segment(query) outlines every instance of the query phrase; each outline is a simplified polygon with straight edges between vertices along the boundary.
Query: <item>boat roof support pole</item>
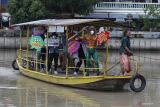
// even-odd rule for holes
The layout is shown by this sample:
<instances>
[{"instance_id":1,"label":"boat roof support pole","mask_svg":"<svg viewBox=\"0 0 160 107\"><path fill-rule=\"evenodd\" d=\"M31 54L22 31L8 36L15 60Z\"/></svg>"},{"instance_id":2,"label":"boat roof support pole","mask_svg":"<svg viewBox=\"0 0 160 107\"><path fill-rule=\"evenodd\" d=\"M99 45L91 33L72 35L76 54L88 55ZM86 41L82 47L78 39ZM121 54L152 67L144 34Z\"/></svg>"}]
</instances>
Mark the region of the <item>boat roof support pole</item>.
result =
<instances>
[{"instance_id":1,"label":"boat roof support pole","mask_svg":"<svg viewBox=\"0 0 160 107\"><path fill-rule=\"evenodd\" d=\"M20 47L20 57L22 60L22 28L20 28L20 38L19 42L20 46L19 49Z\"/></svg>"},{"instance_id":2,"label":"boat roof support pole","mask_svg":"<svg viewBox=\"0 0 160 107\"><path fill-rule=\"evenodd\" d=\"M38 73L38 64L40 64L40 60L38 63L38 51L36 51L36 70Z\"/></svg>"},{"instance_id":3,"label":"boat roof support pole","mask_svg":"<svg viewBox=\"0 0 160 107\"><path fill-rule=\"evenodd\" d=\"M68 52L68 28L69 27L65 26L66 34L65 33L66 39L66 55L65 53L66 57L65 55L66 59L66 78L68 78L68 56L67 58Z\"/></svg>"},{"instance_id":4,"label":"boat roof support pole","mask_svg":"<svg viewBox=\"0 0 160 107\"><path fill-rule=\"evenodd\" d=\"M45 31L46 37L46 54L45 52L46 56L46 72L48 76L48 27L46 27L46 33Z\"/></svg>"},{"instance_id":5,"label":"boat roof support pole","mask_svg":"<svg viewBox=\"0 0 160 107\"><path fill-rule=\"evenodd\" d=\"M104 75L105 77L108 70L108 41L106 44L106 69L104 73Z\"/></svg>"},{"instance_id":6,"label":"boat roof support pole","mask_svg":"<svg viewBox=\"0 0 160 107\"><path fill-rule=\"evenodd\" d=\"M20 42L19 40L20 44L19 46L21 47L19 47L21 51L22 47L22 29L20 27Z\"/></svg>"},{"instance_id":7,"label":"boat roof support pole","mask_svg":"<svg viewBox=\"0 0 160 107\"><path fill-rule=\"evenodd\" d=\"M29 26L27 26L27 38L26 43L27 41L26 46L27 44L26 48L27 46L26 55L27 67L28 70L29 68L29 62L28 58L29 54L29 32L30 34L29 30Z\"/></svg>"}]
</instances>

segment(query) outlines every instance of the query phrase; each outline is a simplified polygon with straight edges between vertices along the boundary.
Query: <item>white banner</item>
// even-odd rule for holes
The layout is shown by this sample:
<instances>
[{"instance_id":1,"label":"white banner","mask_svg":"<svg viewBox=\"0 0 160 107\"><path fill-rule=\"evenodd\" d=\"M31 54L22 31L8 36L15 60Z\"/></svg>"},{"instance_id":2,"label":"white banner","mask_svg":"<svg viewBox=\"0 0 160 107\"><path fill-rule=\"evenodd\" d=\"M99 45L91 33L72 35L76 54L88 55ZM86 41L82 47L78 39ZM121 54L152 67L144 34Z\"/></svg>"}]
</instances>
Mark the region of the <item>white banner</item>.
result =
<instances>
[{"instance_id":1,"label":"white banner","mask_svg":"<svg viewBox=\"0 0 160 107\"><path fill-rule=\"evenodd\" d=\"M63 33L64 31L64 26L49 26L49 31L47 32L58 32Z\"/></svg>"}]
</instances>

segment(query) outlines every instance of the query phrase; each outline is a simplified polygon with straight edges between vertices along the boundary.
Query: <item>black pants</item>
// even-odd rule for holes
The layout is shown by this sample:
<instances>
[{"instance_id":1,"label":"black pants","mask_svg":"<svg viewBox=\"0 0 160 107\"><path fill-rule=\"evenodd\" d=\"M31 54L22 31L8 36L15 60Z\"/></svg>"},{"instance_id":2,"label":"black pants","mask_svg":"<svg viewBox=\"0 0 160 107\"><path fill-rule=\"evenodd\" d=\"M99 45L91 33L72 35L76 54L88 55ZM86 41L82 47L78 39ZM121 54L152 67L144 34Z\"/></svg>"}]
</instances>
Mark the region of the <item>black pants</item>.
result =
<instances>
[{"instance_id":1,"label":"black pants","mask_svg":"<svg viewBox=\"0 0 160 107\"><path fill-rule=\"evenodd\" d=\"M49 53L48 60L48 72L51 68L53 59L54 57L54 70L56 71L57 70L58 62L59 53Z\"/></svg>"},{"instance_id":2,"label":"black pants","mask_svg":"<svg viewBox=\"0 0 160 107\"><path fill-rule=\"evenodd\" d=\"M78 50L78 53L79 61L76 65L75 73L76 71L77 73L82 63L83 58L84 59L84 63L86 68L86 62L85 58L86 60L85 56L81 43L80 46Z\"/></svg>"}]
</instances>

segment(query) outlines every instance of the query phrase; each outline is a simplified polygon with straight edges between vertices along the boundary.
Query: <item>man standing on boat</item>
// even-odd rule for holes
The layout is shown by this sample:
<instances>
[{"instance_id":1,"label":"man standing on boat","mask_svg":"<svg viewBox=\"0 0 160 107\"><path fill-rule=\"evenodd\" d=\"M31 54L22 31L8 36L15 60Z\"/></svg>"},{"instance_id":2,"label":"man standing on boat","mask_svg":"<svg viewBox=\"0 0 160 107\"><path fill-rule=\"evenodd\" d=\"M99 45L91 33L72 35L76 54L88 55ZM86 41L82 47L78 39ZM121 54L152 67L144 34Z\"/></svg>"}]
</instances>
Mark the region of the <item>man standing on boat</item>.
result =
<instances>
[{"instance_id":1,"label":"man standing on boat","mask_svg":"<svg viewBox=\"0 0 160 107\"><path fill-rule=\"evenodd\" d=\"M88 32L88 34L81 37L78 39L85 40L87 49L86 52L86 68L87 66L86 72L86 76L89 76L90 75L88 67L89 69L90 66L90 58L92 57L94 61L96 69L97 69L97 75L101 74L100 73L99 70L99 66L97 52L96 51L97 41L96 28L94 26L90 26Z\"/></svg>"},{"instance_id":2,"label":"man standing on boat","mask_svg":"<svg viewBox=\"0 0 160 107\"><path fill-rule=\"evenodd\" d=\"M53 74L52 73L51 68L53 59L54 57L54 74L58 75L56 74L58 74L57 69L58 64L59 50L59 38L57 34L58 33L53 32L51 36L51 37L48 38L48 69L49 73ZM45 45L46 43L46 38L45 40Z\"/></svg>"}]
</instances>

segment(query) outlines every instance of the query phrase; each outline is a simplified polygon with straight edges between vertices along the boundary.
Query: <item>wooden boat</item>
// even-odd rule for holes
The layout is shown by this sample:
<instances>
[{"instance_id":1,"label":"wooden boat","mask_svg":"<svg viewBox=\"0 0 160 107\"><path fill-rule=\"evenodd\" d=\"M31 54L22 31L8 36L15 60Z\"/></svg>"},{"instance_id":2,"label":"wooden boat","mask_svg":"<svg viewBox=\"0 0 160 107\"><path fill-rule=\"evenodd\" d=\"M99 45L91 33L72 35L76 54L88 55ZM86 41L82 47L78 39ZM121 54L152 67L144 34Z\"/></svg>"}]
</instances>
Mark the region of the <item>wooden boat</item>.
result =
<instances>
[{"instance_id":1,"label":"wooden boat","mask_svg":"<svg viewBox=\"0 0 160 107\"><path fill-rule=\"evenodd\" d=\"M13 67L16 68L15 65L17 63L19 71L24 75L33 78L43 81L51 83L60 85L73 87L86 89L95 90L106 90L116 88L121 88L127 83L129 83L132 90L136 92L138 92L142 91L145 87L146 83L145 78L141 75L139 74L138 65L136 62L135 66L136 68L132 75L126 76L116 76L108 75L107 71L111 68L108 67L108 45L106 45L106 59L105 57L106 62L104 67L100 68L85 68L81 69L83 70L81 74L77 76L72 75L71 76L69 68L70 69L76 68L72 66L69 66L68 57L69 56L65 55L66 60L65 64L65 70L60 70L64 73L60 73L57 75L50 75L47 69L48 65L48 53L46 55L46 59L45 62L41 62L37 60L37 52L33 54L30 54L31 50L29 45L30 31L33 26L42 26L47 28L47 33L46 37L48 40L48 32L51 31L55 31L58 27L59 31L58 32L64 33L65 31L66 39L66 44L68 43L68 36L69 30L75 28L79 29L85 26L88 26L93 25L98 27L100 26L104 26L109 25L110 21L101 19L48 19L46 20L41 20L23 23L12 25L15 27L20 27L21 31L20 32L20 48L17 52L16 62L15 60L13 63ZM23 28L26 27L27 29L27 37L26 42L27 40L26 50L22 50L22 28ZM95 74L89 76L85 76L85 69L91 69L89 70L99 69L101 70L101 74L97 76L93 75ZM41 63L45 64L46 68L45 72L40 72L38 69L38 64ZM136 79L140 80L140 85L137 87L135 84ZM48 51L48 46L46 46L46 47L47 53ZM68 45L66 45L66 50L67 48L68 50ZM67 50L65 51L67 54Z\"/></svg>"}]
</instances>

